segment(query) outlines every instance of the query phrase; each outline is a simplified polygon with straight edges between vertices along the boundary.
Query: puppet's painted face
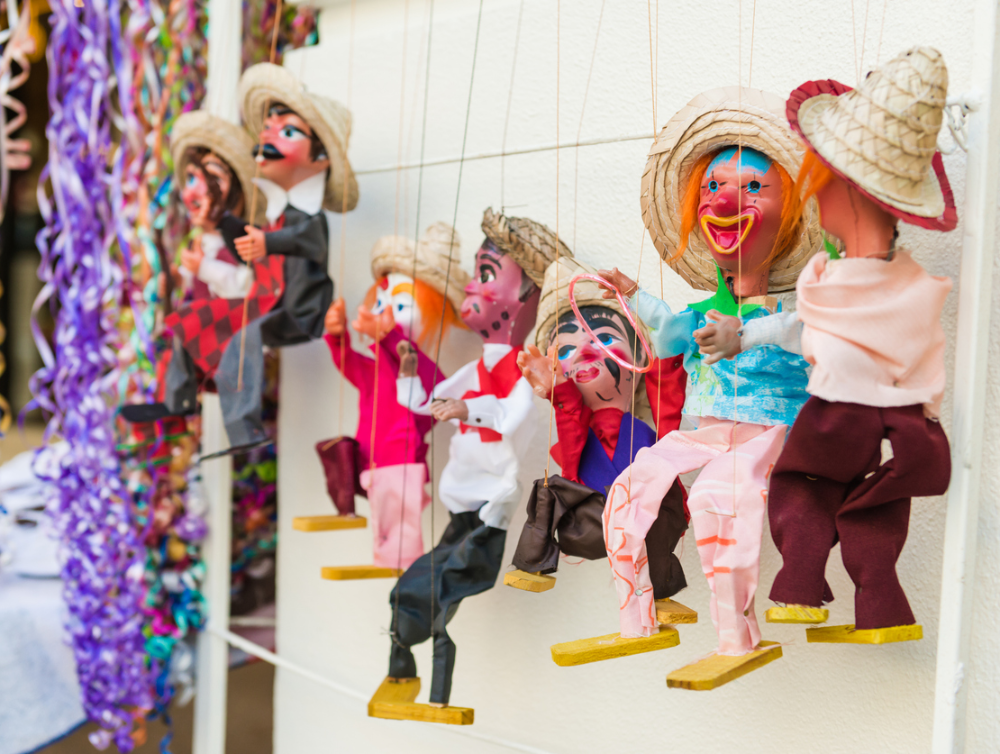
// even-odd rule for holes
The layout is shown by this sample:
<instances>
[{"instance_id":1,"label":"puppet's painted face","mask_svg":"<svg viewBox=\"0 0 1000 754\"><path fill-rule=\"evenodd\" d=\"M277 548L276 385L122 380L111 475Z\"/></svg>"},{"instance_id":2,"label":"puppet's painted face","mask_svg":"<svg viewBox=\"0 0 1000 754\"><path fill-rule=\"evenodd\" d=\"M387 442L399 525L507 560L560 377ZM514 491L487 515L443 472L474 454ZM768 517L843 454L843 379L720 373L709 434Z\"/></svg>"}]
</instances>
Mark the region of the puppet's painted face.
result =
<instances>
[{"instance_id":1,"label":"puppet's painted face","mask_svg":"<svg viewBox=\"0 0 1000 754\"><path fill-rule=\"evenodd\" d=\"M259 144L254 147L254 155L261 167L260 171L263 176L286 190L319 173L326 171L330 164L329 158L314 141L312 129L301 117L283 105L278 104L271 107L259 137Z\"/></svg>"},{"instance_id":2,"label":"puppet's painted face","mask_svg":"<svg viewBox=\"0 0 1000 754\"><path fill-rule=\"evenodd\" d=\"M476 253L473 279L465 288L466 296L461 307L460 315L468 327L479 334L485 342L507 344L516 346L521 345L534 323L541 290L527 276L512 258L500 252L494 244L487 239Z\"/></svg>"},{"instance_id":3,"label":"puppet's painted face","mask_svg":"<svg viewBox=\"0 0 1000 754\"><path fill-rule=\"evenodd\" d=\"M635 339L634 331L621 314L607 307L591 305L581 307L580 312L597 340L591 338L577 320L572 310L562 315L557 329L550 338L550 346L558 339L557 356L559 364L567 378L575 383L587 407L593 411L605 408L616 408L623 411L630 411L632 403L632 387L636 374L622 368L602 350L601 345L628 363L635 363L634 351Z\"/></svg>"},{"instance_id":4,"label":"puppet's painted face","mask_svg":"<svg viewBox=\"0 0 1000 754\"><path fill-rule=\"evenodd\" d=\"M216 155L210 153L201 159L201 166L190 162L185 166L184 182L180 192L180 198L188 213L191 223L197 227L208 229L215 228L210 219L220 213L214 212L212 192L209 186L209 179L213 181L218 188L219 194L215 201L224 206L230 192L233 178L228 166Z\"/></svg>"},{"instance_id":5,"label":"puppet's painted face","mask_svg":"<svg viewBox=\"0 0 1000 754\"><path fill-rule=\"evenodd\" d=\"M408 339L419 339L422 327L419 310L416 304L413 278L399 273L390 273L378 282L376 288L376 301L372 309L372 313L378 315L387 310L391 311L395 324L401 328L403 336Z\"/></svg>"},{"instance_id":6,"label":"puppet's painted face","mask_svg":"<svg viewBox=\"0 0 1000 754\"><path fill-rule=\"evenodd\" d=\"M707 168L702 184L697 216L700 230L715 260L723 270L750 272L758 270L773 248L781 223L782 201L782 180L777 168L770 158L755 150L743 148L741 157L736 147L730 147L720 152Z\"/></svg>"}]
</instances>

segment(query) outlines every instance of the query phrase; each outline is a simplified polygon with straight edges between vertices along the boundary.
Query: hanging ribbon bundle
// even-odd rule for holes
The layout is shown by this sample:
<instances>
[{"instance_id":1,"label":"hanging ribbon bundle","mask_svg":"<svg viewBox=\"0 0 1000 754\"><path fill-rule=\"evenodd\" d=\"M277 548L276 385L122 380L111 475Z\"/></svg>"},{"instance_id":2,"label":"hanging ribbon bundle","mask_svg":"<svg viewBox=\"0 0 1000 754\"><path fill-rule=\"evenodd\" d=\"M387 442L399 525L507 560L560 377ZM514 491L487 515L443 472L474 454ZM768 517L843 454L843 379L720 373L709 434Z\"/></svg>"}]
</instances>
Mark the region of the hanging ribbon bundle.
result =
<instances>
[{"instance_id":1,"label":"hanging ribbon bundle","mask_svg":"<svg viewBox=\"0 0 1000 754\"><path fill-rule=\"evenodd\" d=\"M133 748L132 722L152 707L150 695L155 668L148 664L142 630L143 551L111 431L119 341L115 320L125 284L115 238L115 210L108 193L121 162L109 169L112 150L112 83L115 79L113 61L120 56L122 39L116 28L121 13L116 0L89 2L78 8L73 0L54 0L48 55L50 119L47 128L51 156L39 186L51 182L51 197L40 189L39 203L46 225L37 238L42 261L38 273L45 285L34 307L49 306L56 325L51 348L34 321L33 328L44 365L32 379L32 390L38 405L50 415L45 440L64 439L66 446L43 446L35 462L39 474L53 483L52 516L62 539L63 580L69 616L68 625L87 715L101 726L90 738L101 749L113 742L125 753Z\"/></svg>"}]
</instances>

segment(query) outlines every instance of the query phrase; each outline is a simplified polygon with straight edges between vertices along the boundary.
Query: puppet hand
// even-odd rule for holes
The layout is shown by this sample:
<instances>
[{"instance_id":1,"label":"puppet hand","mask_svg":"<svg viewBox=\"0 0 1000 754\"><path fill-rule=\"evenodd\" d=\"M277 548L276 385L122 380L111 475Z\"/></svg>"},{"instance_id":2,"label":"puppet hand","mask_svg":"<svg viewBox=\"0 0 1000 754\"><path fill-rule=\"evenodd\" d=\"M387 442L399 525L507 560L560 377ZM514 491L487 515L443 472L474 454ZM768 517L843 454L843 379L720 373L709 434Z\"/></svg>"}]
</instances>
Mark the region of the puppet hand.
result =
<instances>
[{"instance_id":1,"label":"puppet hand","mask_svg":"<svg viewBox=\"0 0 1000 754\"><path fill-rule=\"evenodd\" d=\"M234 243L239 255L245 262L249 263L262 259L266 254L265 232L251 225L245 226L246 235L236 239Z\"/></svg>"},{"instance_id":2,"label":"puppet hand","mask_svg":"<svg viewBox=\"0 0 1000 754\"><path fill-rule=\"evenodd\" d=\"M742 323L738 317L724 315L715 310L711 310L706 313L707 322L705 326L697 330L693 334L706 364L713 364L723 359L731 359L742 351L740 331L742 327Z\"/></svg>"},{"instance_id":3,"label":"puppet hand","mask_svg":"<svg viewBox=\"0 0 1000 754\"><path fill-rule=\"evenodd\" d=\"M190 247L186 248L181 251L181 264L194 275L198 274L204 256L199 239L195 239Z\"/></svg>"},{"instance_id":4,"label":"puppet hand","mask_svg":"<svg viewBox=\"0 0 1000 754\"><path fill-rule=\"evenodd\" d=\"M346 306L343 298L339 298L331 304L325 316L324 325L326 333L338 337L344 334L346 327Z\"/></svg>"},{"instance_id":5,"label":"puppet hand","mask_svg":"<svg viewBox=\"0 0 1000 754\"><path fill-rule=\"evenodd\" d=\"M380 341L396 325L391 311L388 307L376 316L363 304L358 307L356 320L350 324L356 331L367 336L376 342Z\"/></svg>"},{"instance_id":6,"label":"puppet hand","mask_svg":"<svg viewBox=\"0 0 1000 754\"><path fill-rule=\"evenodd\" d=\"M447 421L451 419L457 419L461 421L467 420L469 415L467 405L465 401L456 399L444 399L433 403L431 407L432 416L439 421Z\"/></svg>"},{"instance_id":7,"label":"puppet hand","mask_svg":"<svg viewBox=\"0 0 1000 754\"><path fill-rule=\"evenodd\" d=\"M550 357L542 354L538 348L532 345L528 345L525 350L518 355L517 364L523 375L531 386L535 394L542 398L548 399L552 391L552 381L553 363Z\"/></svg>"},{"instance_id":8,"label":"puppet hand","mask_svg":"<svg viewBox=\"0 0 1000 754\"><path fill-rule=\"evenodd\" d=\"M418 357L416 349L407 341L403 341L397 344L397 353L400 359L400 365L398 377L403 378L413 377L417 376Z\"/></svg>"},{"instance_id":9,"label":"puppet hand","mask_svg":"<svg viewBox=\"0 0 1000 754\"><path fill-rule=\"evenodd\" d=\"M601 270L598 272L599 276L609 283L613 288L627 298L634 294L638 288L638 284L633 280L624 274L620 272L616 267L611 270ZM604 299L611 299L616 297L615 291L605 289L603 295Z\"/></svg>"}]
</instances>

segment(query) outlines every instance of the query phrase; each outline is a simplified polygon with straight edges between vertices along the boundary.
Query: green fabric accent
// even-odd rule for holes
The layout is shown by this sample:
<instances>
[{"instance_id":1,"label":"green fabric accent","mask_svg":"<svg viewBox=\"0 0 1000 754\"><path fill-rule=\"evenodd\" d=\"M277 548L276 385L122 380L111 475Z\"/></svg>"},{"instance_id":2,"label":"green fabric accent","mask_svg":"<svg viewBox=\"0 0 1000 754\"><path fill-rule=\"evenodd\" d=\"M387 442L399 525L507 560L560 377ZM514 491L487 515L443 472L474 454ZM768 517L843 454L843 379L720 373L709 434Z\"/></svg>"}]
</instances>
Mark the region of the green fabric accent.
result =
<instances>
[{"instance_id":1,"label":"green fabric accent","mask_svg":"<svg viewBox=\"0 0 1000 754\"><path fill-rule=\"evenodd\" d=\"M824 248L830 259L840 259L842 257L835 244L831 242L824 232Z\"/></svg>"},{"instance_id":2,"label":"green fabric accent","mask_svg":"<svg viewBox=\"0 0 1000 754\"><path fill-rule=\"evenodd\" d=\"M725 283L720 266L716 265L717 269L717 291L712 297L700 302L689 304L689 308L704 314L713 309L727 316L744 316L761 307L761 304L752 304L744 303L740 308Z\"/></svg>"}]
</instances>

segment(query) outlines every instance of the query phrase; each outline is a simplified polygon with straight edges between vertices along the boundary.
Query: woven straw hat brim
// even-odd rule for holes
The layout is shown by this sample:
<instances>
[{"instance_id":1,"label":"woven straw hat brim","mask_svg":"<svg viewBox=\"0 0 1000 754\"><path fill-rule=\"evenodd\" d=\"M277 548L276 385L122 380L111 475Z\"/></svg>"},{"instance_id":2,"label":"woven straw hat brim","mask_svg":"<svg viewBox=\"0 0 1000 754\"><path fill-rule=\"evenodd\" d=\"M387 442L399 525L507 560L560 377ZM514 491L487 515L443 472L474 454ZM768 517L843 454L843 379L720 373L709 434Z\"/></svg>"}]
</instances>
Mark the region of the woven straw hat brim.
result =
<instances>
[{"instance_id":1,"label":"woven straw hat brim","mask_svg":"<svg viewBox=\"0 0 1000 754\"><path fill-rule=\"evenodd\" d=\"M170 153L174 163L174 173L178 189L184 185L185 177L184 172L188 162L186 155L190 148L207 148L228 164L239 182L244 196L244 217L249 214L252 193L254 189L252 181L256 168L252 155L253 140L244 128L204 111L191 111L180 115L175 121L170 134ZM256 225L264 222L266 198L258 192Z\"/></svg>"},{"instance_id":2,"label":"woven straw hat brim","mask_svg":"<svg viewBox=\"0 0 1000 754\"><path fill-rule=\"evenodd\" d=\"M666 261L679 249L681 230L681 200L695 163L702 156L737 144L760 151L783 167L794 181L804 154L801 145L786 123L784 100L776 95L752 88L726 87L704 92L693 99L668 121L653 143L642 179L640 201L644 223L659 254ZM775 293L793 290L799 273L814 254L822 248L822 234L817 203L812 199L804 209L800 239L790 253L770 267L768 292ZM668 264L693 287L704 290L715 290L717 283L716 263L700 233L695 231L690 234L687 247L681 258Z\"/></svg>"},{"instance_id":3,"label":"woven straw hat brim","mask_svg":"<svg viewBox=\"0 0 1000 754\"><path fill-rule=\"evenodd\" d=\"M526 218L507 217L489 208L485 211L481 226L483 231L499 250L512 257L537 286L542 287L546 268L559 257L573 257L572 251L560 238L557 251L556 234L545 225Z\"/></svg>"},{"instance_id":4,"label":"woven straw hat brim","mask_svg":"<svg viewBox=\"0 0 1000 754\"><path fill-rule=\"evenodd\" d=\"M304 85L283 67L268 63L260 63L247 69L241 78L239 94L244 122L253 136L260 135L266 110L271 104L281 103L296 112L313 130L324 146L330 161L330 170L325 193L323 208L335 212L350 211L356 207L359 193L356 179L347 156L352 121L350 112L341 104L327 97L306 91Z\"/></svg>"},{"instance_id":5,"label":"woven straw hat brim","mask_svg":"<svg viewBox=\"0 0 1000 754\"><path fill-rule=\"evenodd\" d=\"M867 180L859 163L852 168L837 158L834 139L823 124L822 115L836 105L839 96L853 90L853 88L834 80L807 81L792 92L787 102L787 118L791 127L808 145L822 162L839 177L847 181L880 207L905 222L931 230L950 231L956 227L958 219L953 192L946 174L940 152L935 153L931 161L932 170L928 171L920 188L921 201L917 205L901 202L881 191L871 180Z\"/></svg>"},{"instance_id":6,"label":"woven straw hat brim","mask_svg":"<svg viewBox=\"0 0 1000 754\"><path fill-rule=\"evenodd\" d=\"M562 257L546 268L536 319L535 344L543 353L547 350L549 339L559 317L572 310L569 298L569 284L574 277L581 274L596 274L597 270L589 265L571 257ZM578 306L598 305L615 311L624 316L624 312L616 299L603 299L603 293L607 289L590 280L581 280L574 287L574 298Z\"/></svg>"},{"instance_id":7,"label":"woven straw hat brim","mask_svg":"<svg viewBox=\"0 0 1000 754\"><path fill-rule=\"evenodd\" d=\"M460 239L456 231L451 239L452 227L444 223L437 223L430 227L415 245L412 239L400 236L386 236L378 239L371 251L371 268L373 277L377 280L393 272L413 277L429 285L440 294L446 296L458 313L465 296L465 288L469 282L469 274L461 267L460 252ZM449 255L451 262L449 270Z\"/></svg>"}]
</instances>

